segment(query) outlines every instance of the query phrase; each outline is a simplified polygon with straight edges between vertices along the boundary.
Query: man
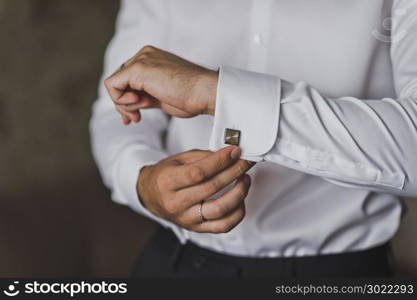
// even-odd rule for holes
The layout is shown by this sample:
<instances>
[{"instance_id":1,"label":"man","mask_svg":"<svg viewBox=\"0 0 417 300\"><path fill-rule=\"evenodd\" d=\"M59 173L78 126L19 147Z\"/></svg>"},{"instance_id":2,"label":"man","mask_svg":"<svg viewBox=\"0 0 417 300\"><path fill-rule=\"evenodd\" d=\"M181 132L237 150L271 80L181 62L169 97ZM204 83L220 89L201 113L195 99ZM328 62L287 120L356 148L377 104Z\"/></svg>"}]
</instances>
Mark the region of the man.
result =
<instances>
[{"instance_id":1,"label":"man","mask_svg":"<svg viewBox=\"0 0 417 300\"><path fill-rule=\"evenodd\" d=\"M135 271L137 276L200 277L208 276L243 277L263 276L286 277L331 276L390 276L388 242L398 228L401 214L401 203L398 196L417 196L417 42L417 0L372 1L280 0L144 1L123 1L115 35L106 54L104 78L108 92L101 86L91 122L93 151L105 183L112 191L113 199L158 222L163 226L143 253ZM166 130L165 144L161 139Z\"/></svg>"}]
</instances>

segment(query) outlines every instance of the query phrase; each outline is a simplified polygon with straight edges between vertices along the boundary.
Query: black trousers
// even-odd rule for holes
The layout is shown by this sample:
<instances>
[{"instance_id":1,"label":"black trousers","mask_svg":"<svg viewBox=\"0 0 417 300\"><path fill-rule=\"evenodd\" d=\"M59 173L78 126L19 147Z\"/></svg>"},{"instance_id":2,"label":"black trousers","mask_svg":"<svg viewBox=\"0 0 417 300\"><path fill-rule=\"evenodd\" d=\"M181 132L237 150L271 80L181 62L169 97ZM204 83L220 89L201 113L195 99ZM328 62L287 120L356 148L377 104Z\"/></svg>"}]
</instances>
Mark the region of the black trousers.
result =
<instances>
[{"instance_id":1,"label":"black trousers","mask_svg":"<svg viewBox=\"0 0 417 300\"><path fill-rule=\"evenodd\" d=\"M345 277L390 277L391 273L389 249L389 243L384 245L363 251L318 256L274 258L258 258L230 256L208 250L191 243L181 245L175 235L171 231L160 227L143 251L133 269L132 277L145 278L266 278L307 278L320 277L324 278Z\"/></svg>"}]
</instances>

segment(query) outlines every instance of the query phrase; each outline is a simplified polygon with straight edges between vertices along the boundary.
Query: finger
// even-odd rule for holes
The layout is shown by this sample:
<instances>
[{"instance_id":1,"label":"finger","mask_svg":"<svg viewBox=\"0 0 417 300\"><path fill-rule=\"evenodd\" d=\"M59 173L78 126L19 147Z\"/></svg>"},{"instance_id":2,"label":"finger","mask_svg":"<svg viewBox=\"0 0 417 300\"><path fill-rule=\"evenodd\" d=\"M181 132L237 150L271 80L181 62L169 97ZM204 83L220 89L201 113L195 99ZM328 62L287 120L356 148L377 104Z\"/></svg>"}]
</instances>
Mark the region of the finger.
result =
<instances>
[{"instance_id":1,"label":"finger","mask_svg":"<svg viewBox=\"0 0 417 300\"><path fill-rule=\"evenodd\" d=\"M207 220L214 220L222 218L233 212L235 210L242 204L248 193L250 187L251 181L249 175L246 174L240 177L237 181L233 188L228 191L216 199L207 201L204 202L201 208L201 212L203 217ZM196 224L201 222L201 218L199 208L201 205L201 201L188 208L180 208L186 210L184 214L187 219L195 221L192 223ZM198 214L194 213L197 208L198 210Z\"/></svg>"},{"instance_id":2,"label":"finger","mask_svg":"<svg viewBox=\"0 0 417 300\"><path fill-rule=\"evenodd\" d=\"M136 104L140 102L140 100L141 100L139 95L133 91L125 91L118 99L114 100L113 100L115 104L122 105L127 105Z\"/></svg>"},{"instance_id":3,"label":"finger","mask_svg":"<svg viewBox=\"0 0 417 300\"><path fill-rule=\"evenodd\" d=\"M240 157L241 151L239 147L235 146L229 146L213 153L202 159L190 164L186 164L182 166L177 167L175 175L175 187L173 188L179 189L188 187L197 184L210 178L232 164Z\"/></svg>"},{"instance_id":4,"label":"finger","mask_svg":"<svg viewBox=\"0 0 417 300\"><path fill-rule=\"evenodd\" d=\"M143 106L140 102L140 104L133 104L121 105L117 105L121 108L120 109L126 112L131 112L138 111L143 108Z\"/></svg>"},{"instance_id":5,"label":"finger","mask_svg":"<svg viewBox=\"0 0 417 300\"><path fill-rule=\"evenodd\" d=\"M155 101L148 99L140 99L138 103L131 104L119 105L124 111L138 111L139 109L154 108L159 108L160 106L160 105L159 101Z\"/></svg>"},{"instance_id":6,"label":"finger","mask_svg":"<svg viewBox=\"0 0 417 300\"><path fill-rule=\"evenodd\" d=\"M116 110L118 111L121 116L123 124L126 125L130 124L131 121L129 117L116 106Z\"/></svg>"},{"instance_id":7,"label":"finger","mask_svg":"<svg viewBox=\"0 0 417 300\"><path fill-rule=\"evenodd\" d=\"M183 197L189 201L188 205L192 205L206 199L216 193L220 191L237 179L243 175L255 165L253 163L245 160L238 160L236 163L209 179L199 184L189 187L178 190L179 195L183 194Z\"/></svg>"},{"instance_id":8,"label":"finger","mask_svg":"<svg viewBox=\"0 0 417 300\"><path fill-rule=\"evenodd\" d=\"M139 122L141 117L139 111L131 112L126 111L120 106L116 105L116 109L121 115L126 117L131 121L135 122Z\"/></svg>"},{"instance_id":9,"label":"finger","mask_svg":"<svg viewBox=\"0 0 417 300\"><path fill-rule=\"evenodd\" d=\"M109 77L104 81L105 86L113 102L116 102L125 92L128 87L129 79L129 78L125 71L122 70L122 71L115 73Z\"/></svg>"},{"instance_id":10,"label":"finger","mask_svg":"<svg viewBox=\"0 0 417 300\"><path fill-rule=\"evenodd\" d=\"M124 105L115 105L117 111L120 113L129 117L130 115L130 113L137 112L138 112L138 109L134 110L132 109L128 109L128 106Z\"/></svg>"},{"instance_id":11,"label":"finger","mask_svg":"<svg viewBox=\"0 0 417 300\"><path fill-rule=\"evenodd\" d=\"M193 226L191 226L191 230L198 232L205 233L226 233L230 231L240 223L243 219L245 215L245 205L242 203L238 208L228 215L221 219L214 220L202 222Z\"/></svg>"},{"instance_id":12,"label":"finger","mask_svg":"<svg viewBox=\"0 0 417 300\"><path fill-rule=\"evenodd\" d=\"M172 158L180 162L181 165L192 163L200 160L208 156L214 152L207 150L194 149L174 155Z\"/></svg>"},{"instance_id":13,"label":"finger","mask_svg":"<svg viewBox=\"0 0 417 300\"><path fill-rule=\"evenodd\" d=\"M121 116L123 124L126 125L130 124L131 120L130 119L125 113L126 112L121 111L116 105L116 110L118 111Z\"/></svg>"},{"instance_id":14,"label":"finger","mask_svg":"<svg viewBox=\"0 0 417 300\"><path fill-rule=\"evenodd\" d=\"M202 214L206 220L214 220L222 218L228 215L242 204L248 193L250 186L251 180L249 175L244 175L238 180L233 188L218 198L214 200L205 202L205 203L202 207Z\"/></svg>"},{"instance_id":15,"label":"finger","mask_svg":"<svg viewBox=\"0 0 417 300\"><path fill-rule=\"evenodd\" d=\"M123 124L127 125L130 124L131 120L127 117L125 115L121 115Z\"/></svg>"},{"instance_id":16,"label":"finger","mask_svg":"<svg viewBox=\"0 0 417 300\"><path fill-rule=\"evenodd\" d=\"M177 154L169 157L163 160L169 164L172 168L166 169L165 175L170 179L166 181L168 186L166 187L173 191L174 191L180 182L177 177L178 172L177 171L177 167L186 164L193 163L202 159L208 156L214 152L206 150L193 149L188 151ZM190 205L185 205L183 209L189 208Z\"/></svg>"},{"instance_id":17,"label":"finger","mask_svg":"<svg viewBox=\"0 0 417 300\"><path fill-rule=\"evenodd\" d=\"M132 64L127 66L126 66L120 71L115 73L106 79L104 83L107 90L110 96L116 104L118 100L131 86L135 91L139 91L143 90L143 83L141 80L142 76L137 76L137 74L140 74L145 71L137 64ZM134 82L132 82L132 78L136 78Z\"/></svg>"},{"instance_id":18,"label":"finger","mask_svg":"<svg viewBox=\"0 0 417 300\"><path fill-rule=\"evenodd\" d=\"M128 117L131 121L136 122L136 123L140 121L140 116L139 111L136 111L128 112L122 109L118 110L124 115Z\"/></svg>"}]
</instances>

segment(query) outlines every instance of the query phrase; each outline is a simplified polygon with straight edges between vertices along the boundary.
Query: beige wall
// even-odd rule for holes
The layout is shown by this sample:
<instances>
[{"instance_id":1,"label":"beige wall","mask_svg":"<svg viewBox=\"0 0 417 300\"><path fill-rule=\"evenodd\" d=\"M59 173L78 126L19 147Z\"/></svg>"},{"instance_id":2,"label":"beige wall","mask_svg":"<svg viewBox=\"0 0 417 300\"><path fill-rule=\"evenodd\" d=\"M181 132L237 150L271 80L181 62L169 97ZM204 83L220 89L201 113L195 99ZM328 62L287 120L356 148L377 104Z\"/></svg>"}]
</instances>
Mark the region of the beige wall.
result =
<instances>
[{"instance_id":1,"label":"beige wall","mask_svg":"<svg viewBox=\"0 0 417 300\"><path fill-rule=\"evenodd\" d=\"M89 118L91 105L96 96L96 86L101 70L103 51L112 33L118 2L113 0L0 0L0 276L123 276L128 274L131 265L153 228L153 224L125 208L114 204L110 201L108 192L101 184L90 153L87 123ZM409 201L413 204L394 243L397 264L403 272L417 275L417 201Z\"/></svg>"}]
</instances>

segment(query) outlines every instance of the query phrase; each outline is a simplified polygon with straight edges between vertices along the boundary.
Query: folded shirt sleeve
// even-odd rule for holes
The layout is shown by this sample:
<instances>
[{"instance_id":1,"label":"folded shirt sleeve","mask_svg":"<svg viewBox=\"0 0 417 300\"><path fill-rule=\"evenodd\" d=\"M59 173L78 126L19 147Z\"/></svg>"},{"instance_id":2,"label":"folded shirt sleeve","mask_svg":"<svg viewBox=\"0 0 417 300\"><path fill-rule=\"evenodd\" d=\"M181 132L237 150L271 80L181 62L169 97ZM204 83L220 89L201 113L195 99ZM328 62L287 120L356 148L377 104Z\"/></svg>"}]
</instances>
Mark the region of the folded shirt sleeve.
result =
<instances>
[{"instance_id":1,"label":"folded shirt sleeve","mask_svg":"<svg viewBox=\"0 0 417 300\"><path fill-rule=\"evenodd\" d=\"M309 174L319 176L333 183L354 188L365 189L405 196L417 196L417 41L417 1L395 1L393 9L403 9L409 12L398 19L396 30L401 31L407 28L407 36L391 45L391 50L394 78L397 94L397 98L366 99L344 96L332 99L305 82L288 82L276 76L256 73L225 66L220 68L214 125L210 142L211 149L215 150L226 145L228 141L226 132L231 129L239 133L243 159L255 161L268 161Z\"/></svg>"}]
</instances>

